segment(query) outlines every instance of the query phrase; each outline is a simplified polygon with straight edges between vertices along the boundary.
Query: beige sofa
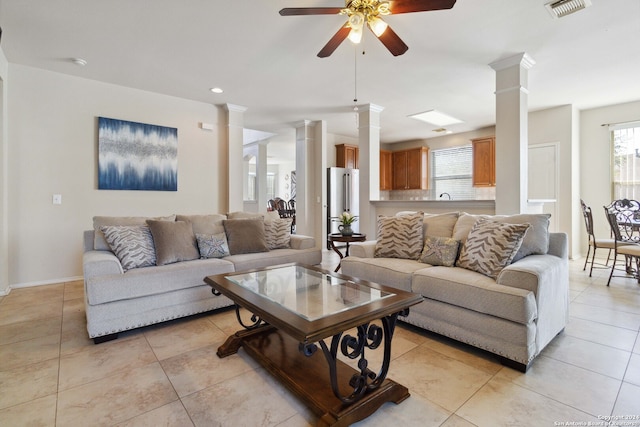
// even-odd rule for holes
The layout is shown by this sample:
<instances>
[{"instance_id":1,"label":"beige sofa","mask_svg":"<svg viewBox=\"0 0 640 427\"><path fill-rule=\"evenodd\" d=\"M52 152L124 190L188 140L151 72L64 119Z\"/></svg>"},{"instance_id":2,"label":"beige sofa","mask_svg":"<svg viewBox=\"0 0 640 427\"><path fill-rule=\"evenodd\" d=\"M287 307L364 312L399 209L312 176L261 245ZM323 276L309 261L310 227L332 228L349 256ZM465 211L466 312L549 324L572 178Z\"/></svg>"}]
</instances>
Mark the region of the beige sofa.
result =
<instances>
[{"instance_id":1,"label":"beige sofa","mask_svg":"<svg viewBox=\"0 0 640 427\"><path fill-rule=\"evenodd\" d=\"M85 301L88 335L97 343L117 338L119 332L229 306L233 303L226 297L213 295L211 287L202 281L206 276L294 262L316 265L322 262L321 250L312 237L290 234L290 223L260 219L254 216L235 213L231 219L225 215L172 215L150 222L161 228L148 230L144 228L152 218L140 217L94 217L94 230L85 231L83 262ZM131 232L135 235L126 242L140 238L134 233L150 233L153 241L153 265L131 267L130 263L133 258L141 265L149 264L141 254L145 251L130 244L125 256L118 245L115 254L102 229L110 234L120 233L118 243L127 238L125 232ZM202 258L204 237L221 234L226 238L231 254L226 256ZM275 227L280 227L279 241L269 241L269 232ZM235 233L227 235L225 226ZM266 230L263 237L260 230Z\"/></svg>"},{"instance_id":2,"label":"beige sofa","mask_svg":"<svg viewBox=\"0 0 640 427\"><path fill-rule=\"evenodd\" d=\"M552 339L563 330L568 319L569 284L568 275L568 238L566 233L548 233L549 216L544 215L487 216L454 212L438 215L425 214L421 231L423 242L460 242L454 266L433 265L419 260L376 255L376 250L385 252L379 241L369 241L351 246L350 256L342 260L342 272L351 276L418 293L425 297L423 302L411 308L409 316L400 320L494 353L505 364L525 372L533 360ZM468 247L474 247L479 231L486 223L503 224L529 224L513 261L489 274L478 272L472 263L467 262L466 268L460 267L465 244L473 231L473 241L469 240ZM483 242L478 250L503 255L507 249L494 250L500 245ZM404 233L395 231L396 239L405 239ZM427 260L433 259L433 247L427 256ZM423 247L419 258L429 252ZM434 264L442 264L437 255ZM380 239L380 218L377 235Z\"/></svg>"}]
</instances>

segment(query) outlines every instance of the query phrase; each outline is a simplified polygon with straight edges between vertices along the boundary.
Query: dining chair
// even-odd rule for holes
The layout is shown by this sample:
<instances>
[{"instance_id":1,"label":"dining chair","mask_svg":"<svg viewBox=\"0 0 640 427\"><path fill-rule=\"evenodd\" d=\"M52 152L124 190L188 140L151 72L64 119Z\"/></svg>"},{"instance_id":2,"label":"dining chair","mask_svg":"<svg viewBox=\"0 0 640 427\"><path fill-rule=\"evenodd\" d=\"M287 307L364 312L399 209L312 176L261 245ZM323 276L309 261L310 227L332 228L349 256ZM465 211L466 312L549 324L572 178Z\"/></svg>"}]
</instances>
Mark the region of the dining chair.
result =
<instances>
[{"instance_id":1,"label":"dining chair","mask_svg":"<svg viewBox=\"0 0 640 427\"><path fill-rule=\"evenodd\" d=\"M594 268L609 268L609 262L612 252L615 247L615 240L612 238L599 238L595 237L592 210L581 198L582 213L583 213L586 229L588 236L588 249L583 270L584 271L589 262L589 257L591 256L589 277L592 277L592 272ZM595 262L596 252L598 248L608 249L607 259L605 264Z\"/></svg>"},{"instance_id":2,"label":"dining chair","mask_svg":"<svg viewBox=\"0 0 640 427\"><path fill-rule=\"evenodd\" d=\"M639 212L609 209L605 206L605 213L614 238L614 256L610 274L607 284L609 287L612 277L624 277L633 276L640 284L640 223L638 219ZM614 273L617 268L619 255L624 256L624 269L625 275L620 275L616 276Z\"/></svg>"}]
</instances>

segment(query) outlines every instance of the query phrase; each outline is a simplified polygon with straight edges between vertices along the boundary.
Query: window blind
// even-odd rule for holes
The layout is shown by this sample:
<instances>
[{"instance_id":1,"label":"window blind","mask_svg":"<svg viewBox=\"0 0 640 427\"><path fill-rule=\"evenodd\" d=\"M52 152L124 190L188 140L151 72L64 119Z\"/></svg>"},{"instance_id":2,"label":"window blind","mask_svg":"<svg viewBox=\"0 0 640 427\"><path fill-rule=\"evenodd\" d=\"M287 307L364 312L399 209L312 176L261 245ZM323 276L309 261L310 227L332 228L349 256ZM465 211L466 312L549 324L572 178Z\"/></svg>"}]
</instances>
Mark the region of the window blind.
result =
<instances>
[{"instance_id":1,"label":"window blind","mask_svg":"<svg viewBox=\"0 0 640 427\"><path fill-rule=\"evenodd\" d=\"M443 193L449 193L453 199L471 199L475 197L475 193L472 184L472 171L473 153L471 145L433 150L431 160L432 184L436 197Z\"/></svg>"}]
</instances>

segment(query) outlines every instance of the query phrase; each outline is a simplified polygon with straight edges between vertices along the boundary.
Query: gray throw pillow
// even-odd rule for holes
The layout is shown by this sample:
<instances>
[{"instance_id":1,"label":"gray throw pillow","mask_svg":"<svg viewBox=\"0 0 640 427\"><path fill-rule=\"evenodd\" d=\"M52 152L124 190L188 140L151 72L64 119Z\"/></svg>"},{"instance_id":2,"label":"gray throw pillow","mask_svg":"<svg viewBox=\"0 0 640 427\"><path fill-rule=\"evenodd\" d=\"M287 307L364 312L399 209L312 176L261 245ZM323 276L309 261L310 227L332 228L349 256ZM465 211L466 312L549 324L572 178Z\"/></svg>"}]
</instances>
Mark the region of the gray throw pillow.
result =
<instances>
[{"instance_id":1,"label":"gray throw pillow","mask_svg":"<svg viewBox=\"0 0 640 427\"><path fill-rule=\"evenodd\" d=\"M456 259L458 255L459 243L457 240L446 237L437 237L427 236L424 245L420 258L420 262L436 266L443 266L452 267L455 263Z\"/></svg>"},{"instance_id":2,"label":"gray throw pillow","mask_svg":"<svg viewBox=\"0 0 640 427\"><path fill-rule=\"evenodd\" d=\"M269 250L266 241L264 223L263 219L229 219L223 221L223 223L231 255L262 252L266 252Z\"/></svg>"},{"instance_id":3,"label":"gray throw pillow","mask_svg":"<svg viewBox=\"0 0 640 427\"><path fill-rule=\"evenodd\" d=\"M220 258L231 255L230 254L225 232L212 235L210 234L201 234L197 233L196 237L201 258Z\"/></svg>"},{"instance_id":4,"label":"gray throw pillow","mask_svg":"<svg viewBox=\"0 0 640 427\"><path fill-rule=\"evenodd\" d=\"M191 223L184 221L176 221L172 222L153 220L146 220L152 234L157 258L156 265L164 265L182 261L194 260L200 257Z\"/></svg>"},{"instance_id":5,"label":"gray throw pillow","mask_svg":"<svg viewBox=\"0 0 640 427\"><path fill-rule=\"evenodd\" d=\"M390 217L379 216L377 223L377 238L374 256L378 258L400 258L417 260L421 253L423 246L423 220L424 216L423 212L416 212Z\"/></svg>"},{"instance_id":6,"label":"gray throw pillow","mask_svg":"<svg viewBox=\"0 0 640 427\"><path fill-rule=\"evenodd\" d=\"M195 215L182 215L178 214L175 219L177 221L186 221L191 223L195 234L209 234L211 235L225 232L222 223L223 220L227 219L225 215L217 214Z\"/></svg>"},{"instance_id":7,"label":"gray throw pillow","mask_svg":"<svg viewBox=\"0 0 640 427\"><path fill-rule=\"evenodd\" d=\"M477 272L496 279L501 270L511 263L522 243L526 233L530 229L530 224L511 224L496 222L486 219L480 219L475 223L462 247L456 266Z\"/></svg>"},{"instance_id":8,"label":"gray throw pillow","mask_svg":"<svg viewBox=\"0 0 640 427\"><path fill-rule=\"evenodd\" d=\"M151 266L156 265L156 257L153 239L149 227L145 225L133 225L131 226L100 226L99 229L103 235L111 249L120 261L122 267L125 271L136 268Z\"/></svg>"}]
</instances>

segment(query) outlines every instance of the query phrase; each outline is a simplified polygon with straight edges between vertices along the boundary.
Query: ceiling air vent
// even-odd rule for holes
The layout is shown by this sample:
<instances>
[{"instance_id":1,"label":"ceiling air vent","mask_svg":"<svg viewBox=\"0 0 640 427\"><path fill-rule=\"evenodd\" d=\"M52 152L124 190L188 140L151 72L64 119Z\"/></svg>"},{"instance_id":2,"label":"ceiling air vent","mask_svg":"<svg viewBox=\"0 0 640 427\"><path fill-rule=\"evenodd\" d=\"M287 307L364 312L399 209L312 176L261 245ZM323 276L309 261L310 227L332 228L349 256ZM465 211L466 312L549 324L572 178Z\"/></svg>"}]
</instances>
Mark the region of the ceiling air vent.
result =
<instances>
[{"instance_id":1,"label":"ceiling air vent","mask_svg":"<svg viewBox=\"0 0 640 427\"><path fill-rule=\"evenodd\" d=\"M553 0L546 3L545 7L549 12L553 18L560 18L583 9L587 7L591 6L591 0Z\"/></svg>"}]
</instances>

